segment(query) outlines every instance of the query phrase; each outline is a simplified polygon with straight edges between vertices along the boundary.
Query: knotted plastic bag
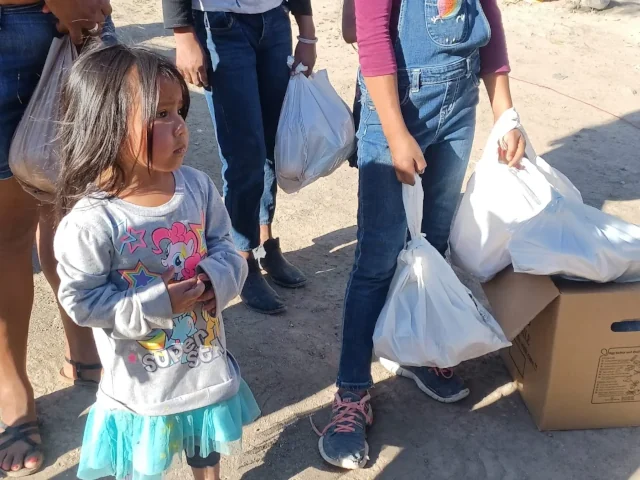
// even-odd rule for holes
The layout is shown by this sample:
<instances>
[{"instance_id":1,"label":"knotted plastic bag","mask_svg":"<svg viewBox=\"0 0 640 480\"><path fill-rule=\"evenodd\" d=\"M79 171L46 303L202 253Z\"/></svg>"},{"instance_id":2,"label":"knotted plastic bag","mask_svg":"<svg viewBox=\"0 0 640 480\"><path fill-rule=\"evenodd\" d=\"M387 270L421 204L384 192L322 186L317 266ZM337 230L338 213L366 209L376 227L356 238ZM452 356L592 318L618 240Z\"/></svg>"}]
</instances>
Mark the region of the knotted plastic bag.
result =
<instances>
[{"instance_id":1,"label":"knotted plastic bag","mask_svg":"<svg viewBox=\"0 0 640 480\"><path fill-rule=\"evenodd\" d=\"M421 233L424 194L421 181L417 177L415 186L403 185L403 198L411 239L404 250L399 254L397 266L385 304L376 325L373 338L375 353L380 357L408 366L426 366L444 368L453 367L464 361L484 355L510 345L499 325L487 310L475 301L470 291L462 284L449 264Z\"/></svg>"},{"instance_id":2,"label":"knotted plastic bag","mask_svg":"<svg viewBox=\"0 0 640 480\"><path fill-rule=\"evenodd\" d=\"M331 85L326 69L307 77L301 73L307 68L299 64L295 75L290 78L280 117L277 131L275 149L275 168L278 185L287 193L294 193L321 177L329 175L351 156L355 148L355 129L352 115L349 109ZM289 66L293 65L293 58L289 57Z\"/></svg>"},{"instance_id":3,"label":"knotted plastic bag","mask_svg":"<svg viewBox=\"0 0 640 480\"><path fill-rule=\"evenodd\" d=\"M469 181L453 223L450 239L451 253L454 264L477 277L481 281L486 282L511 263L508 247L513 230L520 224L532 218L545 208L553 198L553 192L557 191L568 199L582 203L580 192L567 178L536 154L515 110L510 108L501 116L491 132L481 159ZM520 169L508 166L500 162L498 149L500 140L513 129L520 129L526 141L525 158Z\"/></svg>"}]
</instances>

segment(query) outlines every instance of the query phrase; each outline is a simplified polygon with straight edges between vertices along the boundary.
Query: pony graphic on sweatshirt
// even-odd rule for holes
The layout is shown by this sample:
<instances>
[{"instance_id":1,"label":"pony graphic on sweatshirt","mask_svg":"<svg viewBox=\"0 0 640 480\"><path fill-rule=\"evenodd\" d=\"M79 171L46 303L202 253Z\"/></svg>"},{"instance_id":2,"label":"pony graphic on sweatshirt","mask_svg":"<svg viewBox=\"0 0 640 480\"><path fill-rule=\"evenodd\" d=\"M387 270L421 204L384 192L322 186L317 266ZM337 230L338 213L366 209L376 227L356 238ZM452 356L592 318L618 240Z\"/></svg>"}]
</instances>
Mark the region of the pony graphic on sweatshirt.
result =
<instances>
[{"instance_id":1,"label":"pony graphic on sweatshirt","mask_svg":"<svg viewBox=\"0 0 640 480\"><path fill-rule=\"evenodd\" d=\"M195 312L190 312L178 315L173 318L173 329L157 330L153 332L145 339L137 343L150 352L151 356L146 355L144 363L149 372L157 366L162 368L177 363L188 363L194 366L198 363L193 357L197 350L208 350L221 344L217 341L220 335L218 319L203 310L202 315L206 323L206 330L199 330L197 326L197 316ZM190 229L182 223L176 222L169 228L159 227L151 233L152 252L163 257L161 262L164 267L174 269L174 281L188 280L196 276L198 263L206 256L207 251L204 236L204 221L199 224L189 224ZM152 361L152 357L160 362ZM164 361L165 356L169 361Z\"/></svg>"},{"instance_id":2,"label":"pony graphic on sweatshirt","mask_svg":"<svg viewBox=\"0 0 640 480\"><path fill-rule=\"evenodd\" d=\"M202 254L201 241L201 237L192 229L188 229L183 223L175 222L170 229L166 228L159 228L153 231L152 235L153 247L152 252L157 255L163 255L162 265L168 268L174 268L175 274L174 278L176 281L187 280L196 276L196 270L197 266L206 253Z\"/></svg>"}]
</instances>

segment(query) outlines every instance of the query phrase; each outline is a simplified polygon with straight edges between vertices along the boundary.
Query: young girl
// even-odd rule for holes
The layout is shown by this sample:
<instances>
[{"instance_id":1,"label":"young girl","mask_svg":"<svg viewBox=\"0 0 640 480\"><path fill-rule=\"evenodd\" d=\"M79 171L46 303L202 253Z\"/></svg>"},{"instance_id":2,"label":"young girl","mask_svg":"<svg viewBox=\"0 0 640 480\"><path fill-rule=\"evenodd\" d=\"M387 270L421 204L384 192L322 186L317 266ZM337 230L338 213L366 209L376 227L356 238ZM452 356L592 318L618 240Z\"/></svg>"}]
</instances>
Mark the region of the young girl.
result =
<instances>
[{"instance_id":1,"label":"young girl","mask_svg":"<svg viewBox=\"0 0 640 480\"><path fill-rule=\"evenodd\" d=\"M359 204L356 258L345 299L341 356L337 381L338 388L330 422L319 441L319 452L328 463L349 469L362 468L367 462L366 430L374 420L367 390L373 385L371 375L372 335L392 281L398 255L406 241L407 227L402 198L402 183L414 184L415 174L420 173L424 196L422 231L433 246L444 255L447 249L449 234L472 146L479 93L480 76L484 80L495 118L513 106L507 73L509 69L504 31L496 0L355 0L355 9L345 0L345 40L357 40L360 62L359 80L361 109L358 134ZM457 402L470 394L462 379L450 370L409 367L386 362L382 364L395 373L412 379L425 394L444 403ZM514 166L524 154L524 138L515 129L503 138L503 160ZM356 38L353 37L353 23L349 24L349 18L355 19Z\"/></svg>"},{"instance_id":2,"label":"young girl","mask_svg":"<svg viewBox=\"0 0 640 480\"><path fill-rule=\"evenodd\" d=\"M167 59L145 50L117 45L83 54L73 67L63 93L62 166L57 207L63 216L55 237L55 250L61 282L58 299L77 325L92 327L104 371L96 402L88 415L78 475L82 480L114 476L118 479L158 480L170 466L174 456L185 452L195 479L219 479L219 453L230 453L241 440L242 426L256 419L260 412L233 356L227 351L221 313L226 304L240 293L248 267L231 242L229 218L217 190L206 174L182 165L190 137L185 121L189 106L188 88L178 71Z\"/></svg>"}]
</instances>

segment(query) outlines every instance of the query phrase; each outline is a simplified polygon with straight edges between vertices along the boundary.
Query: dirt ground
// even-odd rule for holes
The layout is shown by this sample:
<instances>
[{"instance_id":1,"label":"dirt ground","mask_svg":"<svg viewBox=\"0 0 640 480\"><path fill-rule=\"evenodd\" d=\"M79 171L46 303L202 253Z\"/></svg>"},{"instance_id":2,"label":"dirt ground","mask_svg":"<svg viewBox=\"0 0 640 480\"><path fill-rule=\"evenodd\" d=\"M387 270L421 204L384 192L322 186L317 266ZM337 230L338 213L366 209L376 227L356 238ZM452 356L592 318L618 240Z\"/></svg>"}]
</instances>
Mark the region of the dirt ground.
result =
<instances>
[{"instance_id":1,"label":"dirt ground","mask_svg":"<svg viewBox=\"0 0 640 480\"><path fill-rule=\"evenodd\" d=\"M338 362L342 300L353 257L355 239L357 172L347 166L293 196L280 195L275 227L291 260L305 270L311 281L306 289L296 292L280 291L290 307L286 316L272 318L251 313L240 304L231 305L226 312L229 345L239 361L265 415L246 430L244 456L223 460L223 478L253 480L310 479L434 479L589 480L640 478L640 429L539 433L517 393L474 411L473 406L510 380L499 358L493 356L466 363L460 369L472 388L472 396L460 404L445 406L428 400L407 380L392 378L375 363L373 401L377 421L370 434L371 462L363 471L345 473L325 466L317 453L317 439L307 419L312 411L321 426L326 421ZM576 182L588 203L640 224L640 0L613 2L609 10L597 13L573 11L564 3L502 3L514 79L512 85L515 102L537 151ZM64 385L57 376L63 355L63 334L52 294L34 261L34 276L37 288L30 337L29 368L38 399L47 456L46 469L36 479L73 479L75 475L84 421L81 414L93 401L91 393ZM351 104L358 56L352 48L343 44L340 35L340 0L314 0L320 42L318 68L327 68L334 87ZM112 0L115 20L122 41L143 43L173 56L173 39L162 27L159 0ZM187 162L208 172L220 186L220 169L210 120L202 93L193 90L193 106L189 121L193 140ZM491 114L484 98L480 108L473 159L477 158L491 126ZM170 479L188 478L186 468L178 464ZM478 285L465 278L474 291L481 295Z\"/></svg>"}]
</instances>

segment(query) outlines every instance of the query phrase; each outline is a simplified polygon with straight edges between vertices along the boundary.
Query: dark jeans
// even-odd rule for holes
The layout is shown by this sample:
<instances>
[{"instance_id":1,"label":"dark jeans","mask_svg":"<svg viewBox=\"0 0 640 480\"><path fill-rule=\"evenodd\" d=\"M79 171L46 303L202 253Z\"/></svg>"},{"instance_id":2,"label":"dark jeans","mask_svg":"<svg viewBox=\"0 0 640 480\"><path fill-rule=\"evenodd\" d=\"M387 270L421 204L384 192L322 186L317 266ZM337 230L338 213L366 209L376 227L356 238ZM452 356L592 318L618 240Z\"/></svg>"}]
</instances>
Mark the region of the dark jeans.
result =
<instances>
[{"instance_id":1,"label":"dark jeans","mask_svg":"<svg viewBox=\"0 0 640 480\"><path fill-rule=\"evenodd\" d=\"M286 59L292 52L292 35L289 15L283 6L264 13L247 15L219 12L193 11L198 38L210 55L215 51L220 59L215 71L209 66L210 89L205 92L216 131L223 167L222 171L224 180L223 195L232 223L232 236L239 251L250 251L259 245L259 226L271 224L275 213L277 184L275 176L274 153L276 133L280 114L290 75Z\"/></svg>"}]
</instances>

